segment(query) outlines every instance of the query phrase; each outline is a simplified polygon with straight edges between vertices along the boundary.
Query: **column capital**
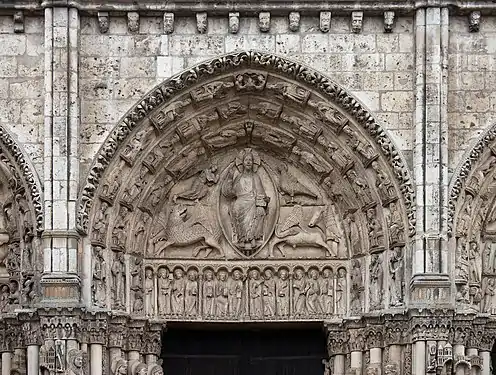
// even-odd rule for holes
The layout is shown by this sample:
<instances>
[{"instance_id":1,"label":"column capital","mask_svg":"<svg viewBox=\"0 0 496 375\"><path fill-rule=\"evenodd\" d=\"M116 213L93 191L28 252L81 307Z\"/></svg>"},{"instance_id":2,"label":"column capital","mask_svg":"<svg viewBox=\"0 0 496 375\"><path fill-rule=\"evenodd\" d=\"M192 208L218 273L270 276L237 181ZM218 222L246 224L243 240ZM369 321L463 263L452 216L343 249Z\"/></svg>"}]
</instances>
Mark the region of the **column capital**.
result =
<instances>
[{"instance_id":1,"label":"column capital","mask_svg":"<svg viewBox=\"0 0 496 375\"><path fill-rule=\"evenodd\" d=\"M375 348L381 348L384 346L384 342L383 338L384 330L383 325L373 325L365 327L365 332L366 348L370 350L370 349Z\"/></svg>"},{"instance_id":2,"label":"column capital","mask_svg":"<svg viewBox=\"0 0 496 375\"><path fill-rule=\"evenodd\" d=\"M363 328L351 328L353 329L349 329L349 338L348 345L349 349L351 352L356 351L363 351L365 348L365 333Z\"/></svg>"},{"instance_id":3,"label":"column capital","mask_svg":"<svg viewBox=\"0 0 496 375\"><path fill-rule=\"evenodd\" d=\"M348 334L344 328L337 328L327 327L327 349L329 357L339 354L346 354L348 351L348 338L349 338Z\"/></svg>"},{"instance_id":4,"label":"column capital","mask_svg":"<svg viewBox=\"0 0 496 375\"><path fill-rule=\"evenodd\" d=\"M437 314L442 311L436 311L430 310L423 316L415 316L411 318L411 338L413 342L417 341L440 340L446 341L448 340L451 327L452 315L445 312L444 315Z\"/></svg>"}]
</instances>

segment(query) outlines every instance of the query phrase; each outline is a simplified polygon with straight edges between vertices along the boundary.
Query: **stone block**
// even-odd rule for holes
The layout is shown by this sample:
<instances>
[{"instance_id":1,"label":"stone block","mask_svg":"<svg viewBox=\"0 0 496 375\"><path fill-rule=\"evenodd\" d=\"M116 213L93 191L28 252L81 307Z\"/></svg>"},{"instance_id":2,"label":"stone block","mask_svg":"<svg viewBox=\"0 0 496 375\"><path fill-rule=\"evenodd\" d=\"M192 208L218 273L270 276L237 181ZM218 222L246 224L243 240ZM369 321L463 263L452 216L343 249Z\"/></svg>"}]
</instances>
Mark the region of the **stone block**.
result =
<instances>
[{"instance_id":1,"label":"stone block","mask_svg":"<svg viewBox=\"0 0 496 375\"><path fill-rule=\"evenodd\" d=\"M384 70L384 54L363 54L359 55L355 54L344 54L343 57L343 69L347 71L353 71L357 70L362 71L380 71Z\"/></svg>"},{"instance_id":2,"label":"stone block","mask_svg":"<svg viewBox=\"0 0 496 375\"><path fill-rule=\"evenodd\" d=\"M24 29L25 27L24 33L29 34L43 34L44 26L44 18L40 16L25 16L24 19Z\"/></svg>"},{"instance_id":3,"label":"stone block","mask_svg":"<svg viewBox=\"0 0 496 375\"><path fill-rule=\"evenodd\" d=\"M0 34L0 56L14 56L23 55L26 51L26 35L22 34L21 35L17 34Z\"/></svg>"},{"instance_id":4,"label":"stone block","mask_svg":"<svg viewBox=\"0 0 496 375\"><path fill-rule=\"evenodd\" d=\"M405 54L401 53L399 54L386 54L386 70L391 71L414 71L414 56L411 54Z\"/></svg>"},{"instance_id":5,"label":"stone block","mask_svg":"<svg viewBox=\"0 0 496 375\"><path fill-rule=\"evenodd\" d=\"M38 130L35 124L43 123L44 119L44 104L43 100L39 99L38 100L32 99L27 99L22 101L21 105L21 109L20 122L32 128L29 130L29 134L37 139Z\"/></svg>"},{"instance_id":6,"label":"stone block","mask_svg":"<svg viewBox=\"0 0 496 375\"><path fill-rule=\"evenodd\" d=\"M380 94L381 106L382 111L389 112L409 112L413 111L414 96L413 92L405 91L399 92L398 90L393 92L386 92Z\"/></svg>"},{"instance_id":7,"label":"stone block","mask_svg":"<svg viewBox=\"0 0 496 375\"><path fill-rule=\"evenodd\" d=\"M485 112L490 110L490 92L484 91L466 91L464 96L465 98L465 105L464 109L468 112Z\"/></svg>"},{"instance_id":8,"label":"stone block","mask_svg":"<svg viewBox=\"0 0 496 375\"><path fill-rule=\"evenodd\" d=\"M154 34L156 35L160 35L163 33L162 18L157 16L158 17L140 17L139 33L141 34L150 35Z\"/></svg>"},{"instance_id":9,"label":"stone block","mask_svg":"<svg viewBox=\"0 0 496 375\"><path fill-rule=\"evenodd\" d=\"M193 17L175 17L174 22L174 34L181 35L196 35L197 31L196 19Z\"/></svg>"},{"instance_id":10,"label":"stone block","mask_svg":"<svg viewBox=\"0 0 496 375\"><path fill-rule=\"evenodd\" d=\"M389 72L371 72L369 73L365 73L363 77L363 90L368 91L378 91L393 90L394 86L393 81L393 73Z\"/></svg>"},{"instance_id":11,"label":"stone block","mask_svg":"<svg viewBox=\"0 0 496 375\"><path fill-rule=\"evenodd\" d=\"M225 48L226 52L243 49L244 50L253 49L272 52L275 51L276 39L274 35L263 34L255 35L243 35L239 34L233 35L232 34L225 37Z\"/></svg>"},{"instance_id":12,"label":"stone block","mask_svg":"<svg viewBox=\"0 0 496 375\"><path fill-rule=\"evenodd\" d=\"M176 35L174 32L170 37L169 51L171 55L184 56L192 56L219 55L224 53L224 38L220 36L204 35L194 35L190 36L186 35Z\"/></svg>"},{"instance_id":13,"label":"stone block","mask_svg":"<svg viewBox=\"0 0 496 375\"><path fill-rule=\"evenodd\" d=\"M134 45L133 54L137 56L155 56L159 54L168 54L168 44L167 35L137 35L133 37ZM162 44L165 39L165 53L162 52Z\"/></svg>"},{"instance_id":14,"label":"stone block","mask_svg":"<svg viewBox=\"0 0 496 375\"><path fill-rule=\"evenodd\" d=\"M377 51L380 53L396 53L400 52L400 35L403 34L387 33L382 34L376 34L376 41Z\"/></svg>"},{"instance_id":15,"label":"stone block","mask_svg":"<svg viewBox=\"0 0 496 375\"><path fill-rule=\"evenodd\" d=\"M352 93L363 103L366 108L373 112L374 112L378 111L380 107L379 104L379 93L371 91L356 91Z\"/></svg>"},{"instance_id":16,"label":"stone block","mask_svg":"<svg viewBox=\"0 0 496 375\"><path fill-rule=\"evenodd\" d=\"M80 60L80 69L81 77L102 77L117 76L119 72L121 58L99 57L82 57Z\"/></svg>"},{"instance_id":17,"label":"stone block","mask_svg":"<svg viewBox=\"0 0 496 375\"><path fill-rule=\"evenodd\" d=\"M28 79L21 81L10 84L10 97L13 99L32 99L41 98L43 94L43 80L39 79Z\"/></svg>"},{"instance_id":18,"label":"stone block","mask_svg":"<svg viewBox=\"0 0 496 375\"><path fill-rule=\"evenodd\" d=\"M354 48L354 36L350 34L341 34L343 35L337 34L339 35L331 35L329 38L329 53L349 53L353 52Z\"/></svg>"},{"instance_id":19,"label":"stone block","mask_svg":"<svg viewBox=\"0 0 496 375\"><path fill-rule=\"evenodd\" d=\"M300 53L300 47L301 39L300 35L296 34L284 34L276 36L276 53L284 54L293 53Z\"/></svg>"},{"instance_id":20,"label":"stone block","mask_svg":"<svg viewBox=\"0 0 496 375\"><path fill-rule=\"evenodd\" d=\"M129 79L121 79L114 82L114 88L113 93L115 99L130 99L139 100L143 96L155 86L155 79L135 78Z\"/></svg>"},{"instance_id":21,"label":"stone block","mask_svg":"<svg viewBox=\"0 0 496 375\"><path fill-rule=\"evenodd\" d=\"M159 56L157 59L157 77L162 78L168 78L184 69L184 59L179 57Z\"/></svg>"},{"instance_id":22,"label":"stone block","mask_svg":"<svg viewBox=\"0 0 496 375\"><path fill-rule=\"evenodd\" d=\"M156 61L155 57L124 57L121 59L120 72L120 77L154 77L156 70Z\"/></svg>"},{"instance_id":23,"label":"stone block","mask_svg":"<svg viewBox=\"0 0 496 375\"><path fill-rule=\"evenodd\" d=\"M0 79L0 99L7 99L9 96L9 80L5 79Z\"/></svg>"},{"instance_id":24,"label":"stone block","mask_svg":"<svg viewBox=\"0 0 496 375\"><path fill-rule=\"evenodd\" d=\"M364 73L362 72L336 72L333 76L334 80L348 90L353 90L357 91L363 89L363 85Z\"/></svg>"},{"instance_id":25,"label":"stone block","mask_svg":"<svg viewBox=\"0 0 496 375\"><path fill-rule=\"evenodd\" d=\"M321 34L312 34L304 35L302 42L302 52L307 53L327 53L329 50L329 36L326 34L319 33Z\"/></svg>"}]
</instances>

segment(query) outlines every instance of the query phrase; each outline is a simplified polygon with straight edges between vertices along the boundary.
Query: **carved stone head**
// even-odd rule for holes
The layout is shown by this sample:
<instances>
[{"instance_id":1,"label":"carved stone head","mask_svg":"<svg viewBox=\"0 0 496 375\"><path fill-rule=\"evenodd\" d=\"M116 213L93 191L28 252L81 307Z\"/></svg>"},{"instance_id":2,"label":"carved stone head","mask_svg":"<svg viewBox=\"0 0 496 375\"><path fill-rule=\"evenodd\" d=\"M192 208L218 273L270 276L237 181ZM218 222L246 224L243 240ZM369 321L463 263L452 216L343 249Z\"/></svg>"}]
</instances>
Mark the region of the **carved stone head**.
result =
<instances>
[{"instance_id":1,"label":"carved stone head","mask_svg":"<svg viewBox=\"0 0 496 375\"><path fill-rule=\"evenodd\" d=\"M239 13L237 12L233 12L229 13L229 29L230 33L235 34L239 31Z\"/></svg>"},{"instance_id":2,"label":"carved stone head","mask_svg":"<svg viewBox=\"0 0 496 375\"><path fill-rule=\"evenodd\" d=\"M184 271L180 268L176 268L174 271L174 276L176 280L182 279L184 275Z\"/></svg>"},{"instance_id":3,"label":"carved stone head","mask_svg":"<svg viewBox=\"0 0 496 375\"><path fill-rule=\"evenodd\" d=\"M158 271L158 275L160 278L164 278L164 279L168 278L169 274L169 272L168 268L164 267L160 267Z\"/></svg>"},{"instance_id":4,"label":"carved stone head","mask_svg":"<svg viewBox=\"0 0 496 375\"><path fill-rule=\"evenodd\" d=\"M469 31L472 32L477 32L479 31L481 15L480 11L474 11L470 13L469 18Z\"/></svg>"},{"instance_id":5,"label":"carved stone head","mask_svg":"<svg viewBox=\"0 0 496 375\"><path fill-rule=\"evenodd\" d=\"M351 27L353 33L359 33L362 31L363 13L364 12L357 11L356 12L352 12L352 16Z\"/></svg>"},{"instance_id":6,"label":"carved stone head","mask_svg":"<svg viewBox=\"0 0 496 375\"><path fill-rule=\"evenodd\" d=\"M205 279L208 281L212 281L214 277L213 271L211 269L207 269L205 272Z\"/></svg>"},{"instance_id":7,"label":"carved stone head","mask_svg":"<svg viewBox=\"0 0 496 375\"><path fill-rule=\"evenodd\" d=\"M174 13L166 12L165 12L163 16L163 25L164 33L167 34L171 34L174 30Z\"/></svg>"},{"instance_id":8,"label":"carved stone head","mask_svg":"<svg viewBox=\"0 0 496 375\"><path fill-rule=\"evenodd\" d=\"M107 12L98 12L98 17L99 29L101 33L107 33L109 29L109 13Z\"/></svg>"},{"instance_id":9,"label":"carved stone head","mask_svg":"<svg viewBox=\"0 0 496 375\"><path fill-rule=\"evenodd\" d=\"M197 29L200 34L203 34L207 32L208 26L208 22L207 13L205 12L201 12L196 14L197 25Z\"/></svg>"},{"instance_id":10,"label":"carved stone head","mask_svg":"<svg viewBox=\"0 0 496 375\"><path fill-rule=\"evenodd\" d=\"M147 375L148 369L147 365L143 363L139 363L136 367L133 372L133 375Z\"/></svg>"},{"instance_id":11,"label":"carved stone head","mask_svg":"<svg viewBox=\"0 0 496 375\"><path fill-rule=\"evenodd\" d=\"M298 31L300 24L300 13L298 12L290 12L289 15L289 27L290 31L294 31L292 32Z\"/></svg>"},{"instance_id":12,"label":"carved stone head","mask_svg":"<svg viewBox=\"0 0 496 375\"><path fill-rule=\"evenodd\" d=\"M331 12L326 11L322 11L321 13L320 11L320 30L325 33L329 32L331 25L331 16L332 18Z\"/></svg>"},{"instance_id":13,"label":"carved stone head","mask_svg":"<svg viewBox=\"0 0 496 375\"><path fill-rule=\"evenodd\" d=\"M147 279L151 279L153 276L153 270L150 268L146 268L145 271L145 276Z\"/></svg>"},{"instance_id":14,"label":"carved stone head","mask_svg":"<svg viewBox=\"0 0 496 375\"><path fill-rule=\"evenodd\" d=\"M287 280L289 275L288 270L284 268L283 268L279 270L279 278L282 280Z\"/></svg>"},{"instance_id":15,"label":"carved stone head","mask_svg":"<svg viewBox=\"0 0 496 375\"><path fill-rule=\"evenodd\" d=\"M197 271L193 269L192 269L190 270L189 270L187 274L188 280L193 281L195 281L197 277Z\"/></svg>"},{"instance_id":16,"label":"carved stone head","mask_svg":"<svg viewBox=\"0 0 496 375\"><path fill-rule=\"evenodd\" d=\"M270 12L260 12L259 15L259 28L261 32L268 32L270 28Z\"/></svg>"},{"instance_id":17,"label":"carved stone head","mask_svg":"<svg viewBox=\"0 0 496 375\"><path fill-rule=\"evenodd\" d=\"M264 276L266 280L268 280L272 278L273 277L273 273L272 269L268 268L264 270Z\"/></svg>"},{"instance_id":18,"label":"carved stone head","mask_svg":"<svg viewBox=\"0 0 496 375\"><path fill-rule=\"evenodd\" d=\"M392 11L388 11L384 12L384 31L387 33L391 32L393 28L395 13Z\"/></svg>"},{"instance_id":19,"label":"carved stone head","mask_svg":"<svg viewBox=\"0 0 496 375\"><path fill-rule=\"evenodd\" d=\"M233 279L237 281L238 279L239 281L242 277L242 273L239 269L235 269L233 272Z\"/></svg>"},{"instance_id":20,"label":"carved stone head","mask_svg":"<svg viewBox=\"0 0 496 375\"><path fill-rule=\"evenodd\" d=\"M322 272L323 278L330 278L332 275L332 270L329 268L324 268L324 270Z\"/></svg>"}]
</instances>

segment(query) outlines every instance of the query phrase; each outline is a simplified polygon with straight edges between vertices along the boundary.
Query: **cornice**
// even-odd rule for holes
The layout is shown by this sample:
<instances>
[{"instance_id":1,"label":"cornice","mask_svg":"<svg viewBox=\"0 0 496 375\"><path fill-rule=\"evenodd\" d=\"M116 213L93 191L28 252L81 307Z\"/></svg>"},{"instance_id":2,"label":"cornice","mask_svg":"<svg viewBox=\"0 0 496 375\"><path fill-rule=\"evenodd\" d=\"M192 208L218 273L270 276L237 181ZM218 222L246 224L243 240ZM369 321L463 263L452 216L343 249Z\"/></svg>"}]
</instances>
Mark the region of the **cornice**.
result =
<instances>
[{"instance_id":1,"label":"cornice","mask_svg":"<svg viewBox=\"0 0 496 375\"><path fill-rule=\"evenodd\" d=\"M303 15L315 15L322 11L330 11L337 15L349 13L353 11L362 11L368 14L380 14L385 11L395 11L399 15L411 14L417 9L433 7L446 7L456 14L465 14L471 11L480 11L484 14L496 14L496 3L489 1L426 0L412 1L397 1L391 0L378 2L374 0L363 0L359 2L351 0L337 0L333 2L326 2L319 0L294 1L286 0L244 1L221 2L214 0L207 0L200 2L193 0L184 0L168 2L153 0L138 1L130 0L112 0L108 1L98 0L67 0L25 1L8 0L0 2L0 12L20 10L31 11L40 11L45 8L56 7L67 7L76 8L82 12L95 13L99 11L120 12L140 11L150 14L164 12L173 12L181 16L191 15L197 12L207 12L211 15L226 15L230 12L239 12L241 16L255 15L262 11L268 11L276 15L285 15L296 9Z\"/></svg>"}]
</instances>

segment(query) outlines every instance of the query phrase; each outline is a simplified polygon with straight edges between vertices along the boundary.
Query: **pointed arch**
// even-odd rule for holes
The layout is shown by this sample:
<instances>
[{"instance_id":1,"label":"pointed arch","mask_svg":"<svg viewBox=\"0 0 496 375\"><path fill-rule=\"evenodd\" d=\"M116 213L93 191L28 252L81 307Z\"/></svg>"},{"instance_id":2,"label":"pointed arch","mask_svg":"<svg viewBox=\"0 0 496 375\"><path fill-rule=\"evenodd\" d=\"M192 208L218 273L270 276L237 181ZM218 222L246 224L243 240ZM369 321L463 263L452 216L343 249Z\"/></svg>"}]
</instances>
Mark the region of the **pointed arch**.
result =
<instances>
[{"instance_id":1,"label":"pointed arch","mask_svg":"<svg viewBox=\"0 0 496 375\"><path fill-rule=\"evenodd\" d=\"M316 103L314 110L315 117L322 123L333 121L340 131L347 125L347 118L352 119L375 145L392 171L406 209L409 232L413 235L415 228L415 199L411 175L403 157L393 141L365 107L344 89L325 76L310 68L292 60L272 54L254 51L232 52L204 62L190 68L158 85L127 113L111 132L98 152L90 169L79 198L77 218L77 229L87 235L90 212L96 192L101 185L102 176L107 174L109 166L136 128L141 129L146 124L152 123L160 132L183 116L187 106L194 106L196 99L188 95L189 90L224 75L253 69L254 74L248 81L242 83L231 80L230 85L248 85L244 87L237 87L238 90L257 91L257 73L261 76L269 74L277 75L296 83L306 91L315 93L324 101ZM282 90L277 93L285 100L300 100L290 96L300 95ZM211 99L215 101L217 92L210 92ZM158 108L167 109L157 117ZM301 98L303 106L307 104L308 98ZM355 150L360 147L360 140L356 141ZM347 115L340 118L340 111ZM336 119L328 118L336 114Z\"/></svg>"}]
</instances>

